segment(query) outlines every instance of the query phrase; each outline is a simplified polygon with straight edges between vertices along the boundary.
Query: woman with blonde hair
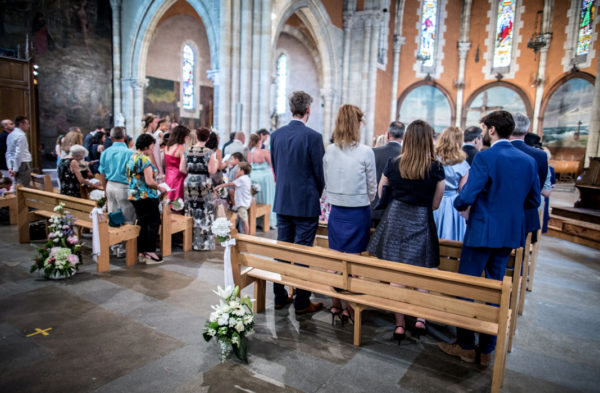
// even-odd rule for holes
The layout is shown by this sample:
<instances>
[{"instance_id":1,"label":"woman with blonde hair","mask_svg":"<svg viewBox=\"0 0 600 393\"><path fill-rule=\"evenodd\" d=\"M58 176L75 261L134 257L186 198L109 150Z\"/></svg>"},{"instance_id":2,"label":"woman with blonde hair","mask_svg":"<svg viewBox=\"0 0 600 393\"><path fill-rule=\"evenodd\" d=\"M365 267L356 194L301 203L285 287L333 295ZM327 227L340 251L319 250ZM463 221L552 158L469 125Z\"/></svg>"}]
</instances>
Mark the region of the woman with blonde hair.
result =
<instances>
[{"instance_id":1,"label":"woman with blonde hair","mask_svg":"<svg viewBox=\"0 0 600 393\"><path fill-rule=\"evenodd\" d=\"M401 155L390 159L384 169L379 184L379 196L381 200L384 187L392 193L384 214L369 243L368 250L371 254L381 259L432 268L439 267L439 244L432 212L439 207L444 192L445 178L443 167L435 158L433 143L434 130L429 124L421 120L415 120L408 126L404 135ZM393 336L399 343L405 336L405 319L403 314L395 313L396 328ZM420 335L426 331L425 320L418 317L415 326L415 334Z\"/></svg>"},{"instance_id":2,"label":"woman with blonde hair","mask_svg":"<svg viewBox=\"0 0 600 393\"><path fill-rule=\"evenodd\" d=\"M329 248L339 251L358 254L367 250L369 240L371 221L371 214L370 205L375 197L377 189L375 158L373 151L369 146L360 143L360 128L364 114L358 107L351 105L342 105L339 110L333 134L333 143L327 146L323 160L323 164L325 179L326 198L331 207L328 223ZM353 319L353 311L349 306L344 310L340 299L333 298L331 311L333 324L337 316L343 322L347 318Z\"/></svg>"},{"instance_id":3,"label":"woman with blonde hair","mask_svg":"<svg viewBox=\"0 0 600 393\"><path fill-rule=\"evenodd\" d=\"M83 141L84 139L83 135L78 127L70 127L66 135L62 138L61 145L61 157L64 157L70 153L70 148L75 145L83 145Z\"/></svg>"},{"instance_id":4,"label":"woman with blonde hair","mask_svg":"<svg viewBox=\"0 0 600 393\"><path fill-rule=\"evenodd\" d=\"M466 155L462 148L464 135L461 129L457 127L448 127L441 133L436 142L435 153L437 157L441 162L443 166L446 180L444 194L439 209L434 212L434 219L437 229L438 237L443 239L463 241L466 228L466 221L452 205L457 196L459 191L467 181L470 166L466 160Z\"/></svg>"},{"instance_id":5,"label":"woman with blonde hair","mask_svg":"<svg viewBox=\"0 0 600 393\"><path fill-rule=\"evenodd\" d=\"M252 168L250 175L251 182L259 185L261 190L256 195L256 203L274 205L275 191L275 182L271 160L271 155L269 151L261 148L261 139L259 135L255 134L251 134L249 140L249 149L248 158ZM270 226L274 228L277 226L277 214L271 210L270 217ZM263 231L267 232L271 229L263 227Z\"/></svg>"}]
</instances>

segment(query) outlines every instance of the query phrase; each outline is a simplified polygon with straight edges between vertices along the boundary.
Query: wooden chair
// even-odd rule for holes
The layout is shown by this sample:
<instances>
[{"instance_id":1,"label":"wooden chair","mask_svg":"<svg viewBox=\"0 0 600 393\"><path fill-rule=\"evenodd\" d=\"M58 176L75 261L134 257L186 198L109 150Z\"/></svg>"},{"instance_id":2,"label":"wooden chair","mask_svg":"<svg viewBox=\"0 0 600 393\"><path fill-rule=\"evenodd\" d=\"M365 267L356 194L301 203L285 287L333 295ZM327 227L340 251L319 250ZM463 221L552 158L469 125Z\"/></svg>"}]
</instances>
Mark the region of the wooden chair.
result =
<instances>
[{"instance_id":1,"label":"wooden chair","mask_svg":"<svg viewBox=\"0 0 600 393\"><path fill-rule=\"evenodd\" d=\"M8 207L9 211L9 223L12 225L17 224L18 220L17 219L17 197L13 194L8 194L0 198L0 207Z\"/></svg>"},{"instance_id":2,"label":"wooden chair","mask_svg":"<svg viewBox=\"0 0 600 393\"><path fill-rule=\"evenodd\" d=\"M161 224L161 230L160 234L161 240L161 250L163 257L172 255L172 235L179 232L183 232L183 251L186 252L192 250L193 222L193 218L191 217L175 214L173 214L169 205L170 204L164 204L162 209Z\"/></svg>"},{"instance_id":3,"label":"wooden chair","mask_svg":"<svg viewBox=\"0 0 600 393\"><path fill-rule=\"evenodd\" d=\"M47 174L31 173L31 182L32 188L49 192L56 192L52 183L51 177Z\"/></svg>"},{"instance_id":4,"label":"wooden chair","mask_svg":"<svg viewBox=\"0 0 600 393\"><path fill-rule=\"evenodd\" d=\"M92 230L93 226L90 216L91 211L96 207L96 203L92 201L44 191L18 186L17 192L19 243L26 243L30 242L29 231L29 223L40 218L48 219L56 214L53 209L61 202L65 204L66 213L73 215L76 219L74 225ZM124 225L117 228L109 226L106 217L101 214L99 220L100 254L97 259L97 271L102 272L110 270L110 246L126 241L126 262L127 266L135 265L137 261L137 240L140 228L136 225Z\"/></svg>"},{"instance_id":5,"label":"wooden chair","mask_svg":"<svg viewBox=\"0 0 600 393\"><path fill-rule=\"evenodd\" d=\"M270 221L271 205L267 204L257 204L254 198L248 212L249 220L249 224L250 234L255 236L256 232L256 219L263 216L263 232L268 232L270 229ZM238 217L237 212L229 210L226 213L229 221L235 226Z\"/></svg>"}]
</instances>

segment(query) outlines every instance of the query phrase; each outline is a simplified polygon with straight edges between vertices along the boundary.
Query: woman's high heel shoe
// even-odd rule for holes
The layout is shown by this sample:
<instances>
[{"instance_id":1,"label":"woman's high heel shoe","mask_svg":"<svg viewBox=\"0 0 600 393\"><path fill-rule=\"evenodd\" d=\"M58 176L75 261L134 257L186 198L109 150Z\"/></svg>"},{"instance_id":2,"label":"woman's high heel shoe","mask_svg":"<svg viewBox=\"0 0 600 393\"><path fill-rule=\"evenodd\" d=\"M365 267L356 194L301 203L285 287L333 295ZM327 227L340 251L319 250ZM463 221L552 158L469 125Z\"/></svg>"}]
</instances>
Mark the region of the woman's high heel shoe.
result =
<instances>
[{"instance_id":1,"label":"woman's high heel shoe","mask_svg":"<svg viewBox=\"0 0 600 393\"><path fill-rule=\"evenodd\" d=\"M426 323L425 319L421 318L417 318L415 325L414 335L416 338L420 338L421 336L426 334L427 330L426 327Z\"/></svg>"},{"instance_id":2,"label":"woman's high heel shoe","mask_svg":"<svg viewBox=\"0 0 600 393\"><path fill-rule=\"evenodd\" d=\"M344 324L344 320L343 309L338 307L332 307L331 306L330 311L332 318L332 327L333 325L334 327L336 318L340 320L342 327Z\"/></svg>"},{"instance_id":3,"label":"woman's high heel shoe","mask_svg":"<svg viewBox=\"0 0 600 393\"><path fill-rule=\"evenodd\" d=\"M397 341L399 345L402 341L403 341L406 336L405 327L400 325L397 325L395 329L393 335L393 339ZM398 333L395 331L399 329L400 328L402 329L402 333Z\"/></svg>"}]
</instances>

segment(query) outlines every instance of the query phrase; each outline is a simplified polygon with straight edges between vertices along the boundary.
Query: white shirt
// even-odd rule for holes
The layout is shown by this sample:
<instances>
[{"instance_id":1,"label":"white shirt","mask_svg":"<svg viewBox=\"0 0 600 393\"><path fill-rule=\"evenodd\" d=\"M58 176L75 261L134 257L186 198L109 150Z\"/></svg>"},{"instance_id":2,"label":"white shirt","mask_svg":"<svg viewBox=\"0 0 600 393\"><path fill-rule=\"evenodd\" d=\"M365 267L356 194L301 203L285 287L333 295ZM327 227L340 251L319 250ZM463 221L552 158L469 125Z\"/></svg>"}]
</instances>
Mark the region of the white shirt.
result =
<instances>
[{"instance_id":1,"label":"white shirt","mask_svg":"<svg viewBox=\"0 0 600 393\"><path fill-rule=\"evenodd\" d=\"M239 140L236 139L230 144L225 148L226 152L223 152L223 154L231 155L237 152L243 154L245 158L246 156L246 148L243 143Z\"/></svg>"},{"instance_id":2,"label":"white shirt","mask_svg":"<svg viewBox=\"0 0 600 393\"><path fill-rule=\"evenodd\" d=\"M234 210L240 207L244 207L248 208L252 205L251 185L251 181L248 175L244 174L238 178L233 181L236 187L234 193L235 203Z\"/></svg>"},{"instance_id":3,"label":"white shirt","mask_svg":"<svg viewBox=\"0 0 600 393\"><path fill-rule=\"evenodd\" d=\"M16 126L7 138L7 144L6 159L8 170L18 171L22 162L31 162L32 158L29 149L26 135L24 131L17 127Z\"/></svg>"}]
</instances>

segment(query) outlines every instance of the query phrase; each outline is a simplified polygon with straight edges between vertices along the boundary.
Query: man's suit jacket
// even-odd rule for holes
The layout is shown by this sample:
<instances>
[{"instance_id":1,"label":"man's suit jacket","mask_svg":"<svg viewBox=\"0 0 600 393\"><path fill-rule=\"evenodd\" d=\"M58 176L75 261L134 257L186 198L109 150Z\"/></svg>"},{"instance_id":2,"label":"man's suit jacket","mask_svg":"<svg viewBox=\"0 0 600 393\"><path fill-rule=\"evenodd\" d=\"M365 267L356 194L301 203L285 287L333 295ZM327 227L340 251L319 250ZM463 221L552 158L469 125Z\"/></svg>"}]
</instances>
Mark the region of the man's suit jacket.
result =
<instances>
[{"instance_id":1,"label":"man's suit jacket","mask_svg":"<svg viewBox=\"0 0 600 393\"><path fill-rule=\"evenodd\" d=\"M478 152L478 150L472 145L465 144L462 148L463 150L467 155L466 161L471 165L475 156Z\"/></svg>"},{"instance_id":2,"label":"man's suit jacket","mask_svg":"<svg viewBox=\"0 0 600 393\"><path fill-rule=\"evenodd\" d=\"M546 154L543 150L537 149L526 144L521 140L513 140L511 142L516 148L532 157L536 161L538 177L540 184L540 191L543 187L548 173L548 158ZM534 208L525 210L526 229L526 233L533 232L541 228L538 209Z\"/></svg>"},{"instance_id":3,"label":"man's suit jacket","mask_svg":"<svg viewBox=\"0 0 600 393\"><path fill-rule=\"evenodd\" d=\"M399 156L401 153L401 144L396 142L391 142L384 146L373 148L375 156L377 182L378 186L379 184L383 170L390 158ZM383 217L384 210L372 210L371 214L371 218L375 220L379 220ZM377 193L375 198L371 204L371 209L375 206L379 199Z\"/></svg>"},{"instance_id":4,"label":"man's suit jacket","mask_svg":"<svg viewBox=\"0 0 600 393\"><path fill-rule=\"evenodd\" d=\"M517 248L523 245L526 236L524 208L537 208L540 203L540 188L535 161L531 157L517 149L508 140L501 140L488 149L477 154L470 169L468 180L454 202L454 207L461 212L471 205L464 241L465 246L474 247L497 248L505 247Z\"/></svg>"},{"instance_id":5,"label":"man's suit jacket","mask_svg":"<svg viewBox=\"0 0 600 393\"><path fill-rule=\"evenodd\" d=\"M324 147L321 134L306 126L302 121L292 120L289 124L278 129L271 136L271 151L272 163L276 178L276 190L273 210L279 214L297 217L318 217L320 213L320 198L325 186L323 168Z\"/></svg>"}]
</instances>

